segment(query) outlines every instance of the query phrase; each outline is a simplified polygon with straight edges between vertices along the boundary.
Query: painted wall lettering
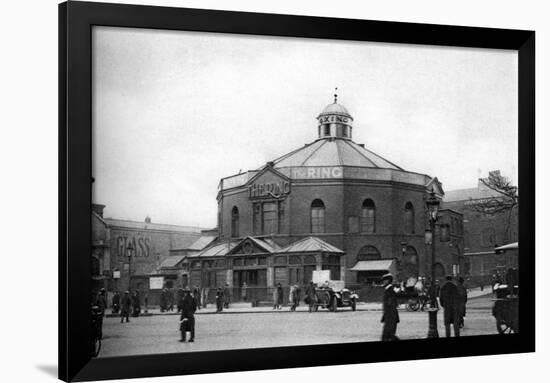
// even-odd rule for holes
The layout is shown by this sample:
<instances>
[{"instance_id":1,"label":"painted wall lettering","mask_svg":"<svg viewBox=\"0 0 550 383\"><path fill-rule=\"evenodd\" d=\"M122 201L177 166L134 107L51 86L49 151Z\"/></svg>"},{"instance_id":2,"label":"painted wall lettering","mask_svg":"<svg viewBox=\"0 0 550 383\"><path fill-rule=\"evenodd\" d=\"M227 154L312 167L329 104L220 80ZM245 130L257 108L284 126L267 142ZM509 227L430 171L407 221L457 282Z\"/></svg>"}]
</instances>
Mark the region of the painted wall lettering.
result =
<instances>
[{"instance_id":1,"label":"painted wall lettering","mask_svg":"<svg viewBox=\"0 0 550 383\"><path fill-rule=\"evenodd\" d=\"M309 168L303 168L293 169L292 174L292 178L305 179L325 179L342 178L343 174L343 169L340 167L311 167Z\"/></svg>"},{"instance_id":2,"label":"painted wall lettering","mask_svg":"<svg viewBox=\"0 0 550 383\"><path fill-rule=\"evenodd\" d=\"M249 193L249 198L259 198L266 197L279 198L290 193L290 181L280 181L276 182L257 184L250 185L248 189Z\"/></svg>"},{"instance_id":3,"label":"painted wall lettering","mask_svg":"<svg viewBox=\"0 0 550 383\"><path fill-rule=\"evenodd\" d=\"M151 238L142 236L132 236L129 234L124 235L119 235L116 240L117 253L119 257L128 257L130 254L128 250L131 244L132 251L131 254L132 257L149 257L151 253Z\"/></svg>"}]
</instances>

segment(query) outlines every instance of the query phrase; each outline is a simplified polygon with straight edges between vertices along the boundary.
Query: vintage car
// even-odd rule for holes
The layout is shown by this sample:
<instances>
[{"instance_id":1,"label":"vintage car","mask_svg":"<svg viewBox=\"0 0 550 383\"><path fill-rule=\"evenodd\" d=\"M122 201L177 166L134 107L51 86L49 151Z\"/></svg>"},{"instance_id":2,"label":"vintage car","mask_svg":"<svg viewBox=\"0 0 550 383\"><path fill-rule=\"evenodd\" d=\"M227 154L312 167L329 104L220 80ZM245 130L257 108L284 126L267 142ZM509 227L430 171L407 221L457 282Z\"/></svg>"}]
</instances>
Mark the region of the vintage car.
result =
<instances>
[{"instance_id":1,"label":"vintage car","mask_svg":"<svg viewBox=\"0 0 550 383\"><path fill-rule=\"evenodd\" d=\"M519 316L518 305L519 285L512 283L517 280L517 270L512 270L512 274L516 274L515 280L513 279L507 278L512 284L500 284L494 287L494 292L496 296L495 302L492 311L494 318L495 316L497 330L499 334L504 334L517 333L519 328Z\"/></svg>"},{"instance_id":2,"label":"vintage car","mask_svg":"<svg viewBox=\"0 0 550 383\"><path fill-rule=\"evenodd\" d=\"M327 309L332 312L336 312L339 307L350 307L355 312L358 298L358 295L345 287L344 281L338 281L332 280L325 283L316 289L316 294L317 298L315 306L315 311L317 311L319 307Z\"/></svg>"}]
</instances>

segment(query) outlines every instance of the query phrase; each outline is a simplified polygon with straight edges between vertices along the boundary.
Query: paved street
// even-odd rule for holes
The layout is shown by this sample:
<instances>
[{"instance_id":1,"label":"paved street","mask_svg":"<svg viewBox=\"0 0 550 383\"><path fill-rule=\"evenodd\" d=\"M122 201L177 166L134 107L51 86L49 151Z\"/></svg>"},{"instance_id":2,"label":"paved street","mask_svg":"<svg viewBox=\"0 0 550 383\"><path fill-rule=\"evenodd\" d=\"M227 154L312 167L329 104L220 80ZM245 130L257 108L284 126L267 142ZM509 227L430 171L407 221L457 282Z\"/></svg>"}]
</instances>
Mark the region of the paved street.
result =
<instances>
[{"instance_id":1,"label":"paved street","mask_svg":"<svg viewBox=\"0 0 550 383\"><path fill-rule=\"evenodd\" d=\"M207 314L196 315L196 343L179 343L179 315L157 315L146 317L130 318L130 323L120 324L119 318L104 318L104 336L100 357L160 353L286 346L352 342L379 341L381 333L381 310L350 311L346 308L334 314L323 310L313 314L303 311L291 313L285 307L282 311L274 312ZM496 331L494 319L491 314L489 297L470 300L463 332L464 336L473 335L494 334ZM428 314L424 312L409 312L400 309L401 322L398 327L397 335L403 339L416 339L425 337L428 329ZM444 336L444 329L441 310L439 316L439 334Z\"/></svg>"}]
</instances>

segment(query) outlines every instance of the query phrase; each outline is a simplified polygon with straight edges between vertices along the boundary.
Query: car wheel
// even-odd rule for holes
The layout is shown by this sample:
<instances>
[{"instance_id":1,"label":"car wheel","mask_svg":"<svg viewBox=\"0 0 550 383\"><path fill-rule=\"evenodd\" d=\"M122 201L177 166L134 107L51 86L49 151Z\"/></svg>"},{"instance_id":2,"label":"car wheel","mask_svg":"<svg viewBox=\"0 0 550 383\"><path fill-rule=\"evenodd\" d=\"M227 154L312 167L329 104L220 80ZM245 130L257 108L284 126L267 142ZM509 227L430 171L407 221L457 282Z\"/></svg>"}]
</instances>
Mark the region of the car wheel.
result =
<instances>
[{"instance_id":1,"label":"car wheel","mask_svg":"<svg viewBox=\"0 0 550 383\"><path fill-rule=\"evenodd\" d=\"M337 310L337 300L336 296L333 296L330 302L330 311L332 312L336 312Z\"/></svg>"}]
</instances>

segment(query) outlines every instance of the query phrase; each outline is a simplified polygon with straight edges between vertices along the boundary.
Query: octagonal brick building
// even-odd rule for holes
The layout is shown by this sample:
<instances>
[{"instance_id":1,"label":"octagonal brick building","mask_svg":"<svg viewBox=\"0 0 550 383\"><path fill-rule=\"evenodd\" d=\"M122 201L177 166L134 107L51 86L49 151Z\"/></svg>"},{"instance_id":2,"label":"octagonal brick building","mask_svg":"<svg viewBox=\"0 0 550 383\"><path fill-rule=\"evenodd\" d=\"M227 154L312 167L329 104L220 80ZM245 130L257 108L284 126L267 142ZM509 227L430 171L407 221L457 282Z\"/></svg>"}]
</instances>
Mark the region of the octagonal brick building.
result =
<instances>
[{"instance_id":1,"label":"octagonal brick building","mask_svg":"<svg viewBox=\"0 0 550 383\"><path fill-rule=\"evenodd\" d=\"M325 107L317 117L317 124L312 124L312 131L317 137L314 141L279 157L256 169L221 179L218 192L218 241L195 257L195 264L191 263L191 284L205 284L205 274L210 285L224 283L237 287L243 284L269 287L279 283L285 286L296 283L303 284L309 282L313 270L330 270L332 279L343 279L349 285L374 281L386 272L391 272L400 280L413 276L429 275L431 262L429 251L424 242L426 226L425 198L433 189L440 198L444 193L438 180L427 175L408 171L353 140L353 117L345 107L338 103L335 95L334 102Z\"/></svg>"}]
</instances>

